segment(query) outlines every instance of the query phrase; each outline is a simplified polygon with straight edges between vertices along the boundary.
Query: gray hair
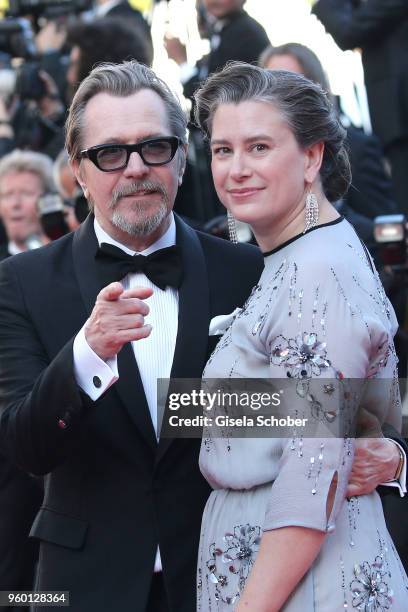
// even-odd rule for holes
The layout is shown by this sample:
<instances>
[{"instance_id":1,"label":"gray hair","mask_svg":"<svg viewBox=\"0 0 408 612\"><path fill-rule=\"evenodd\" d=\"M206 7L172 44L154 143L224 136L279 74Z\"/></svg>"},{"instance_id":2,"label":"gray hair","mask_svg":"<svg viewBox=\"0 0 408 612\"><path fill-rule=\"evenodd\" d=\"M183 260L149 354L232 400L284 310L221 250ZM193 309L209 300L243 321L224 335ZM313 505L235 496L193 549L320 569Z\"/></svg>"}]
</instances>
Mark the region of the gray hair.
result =
<instances>
[{"instance_id":1,"label":"gray hair","mask_svg":"<svg viewBox=\"0 0 408 612\"><path fill-rule=\"evenodd\" d=\"M132 60L119 64L107 63L98 65L81 83L73 99L66 123L66 148L71 160L78 159L79 153L83 147L84 115L86 106L90 99L100 93L107 93L113 96L122 97L129 96L143 89L148 89L157 93L163 101L167 111L170 128L175 136L179 137L183 143L187 144L187 117L177 98L164 81L157 76L150 68Z\"/></svg>"},{"instance_id":2,"label":"gray hair","mask_svg":"<svg viewBox=\"0 0 408 612\"><path fill-rule=\"evenodd\" d=\"M244 101L260 101L270 103L281 112L299 145L304 149L319 142L324 142L324 152L320 175L323 189L328 200L333 202L341 198L347 190L351 181L350 165L345 145L346 132L339 122L337 115L328 97L319 85L312 82L300 75L287 71L273 71L239 62L231 62L221 71L212 75L195 94L196 107L195 112L196 121L207 136L211 135L213 117L220 104L237 104Z\"/></svg>"},{"instance_id":3,"label":"gray hair","mask_svg":"<svg viewBox=\"0 0 408 612\"><path fill-rule=\"evenodd\" d=\"M38 176L42 183L44 193L55 191L55 186L53 178L53 166L51 158L44 154L38 152L15 149L15 150L1 158L0 163L0 183L3 177L11 173L25 172L29 172Z\"/></svg>"}]
</instances>

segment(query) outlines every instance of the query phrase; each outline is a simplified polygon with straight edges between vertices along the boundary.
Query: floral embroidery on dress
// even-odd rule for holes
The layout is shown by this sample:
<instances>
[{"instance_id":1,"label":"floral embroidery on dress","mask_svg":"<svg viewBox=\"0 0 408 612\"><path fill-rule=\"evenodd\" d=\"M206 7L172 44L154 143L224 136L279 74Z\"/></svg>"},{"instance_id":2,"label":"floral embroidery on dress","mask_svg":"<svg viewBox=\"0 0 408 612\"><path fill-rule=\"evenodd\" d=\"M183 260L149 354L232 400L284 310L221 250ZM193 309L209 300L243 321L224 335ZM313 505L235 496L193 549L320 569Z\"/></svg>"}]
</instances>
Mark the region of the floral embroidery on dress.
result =
<instances>
[{"instance_id":1,"label":"floral embroidery on dress","mask_svg":"<svg viewBox=\"0 0 408 612\"><path fill-rule=\"evenodd\" d=\"M288 377L304 379L308 379L314 376L320 376L322 370L331 366L331 362L325 357L327 356L326 343L318 340L316 333L303 332L298 334L295 338L287 339L281 335L275 339L275 345L271 347L270 362L274 365L284 366Z\"/></svg>"},{"instance_id":2,"label":"floral embroidery on dress","mask_svg":"<svg viewBox=\"0 0 408 612\"><path fill-rule=\"evenodd\" d=\"M217 547L215 543L210 544L210 559L205 563L209 571L207 578L215 587L215 599L229 605L233 605L239 597L244 588L255 559L255 555L258 551L261 539L261 530L260 526L254 526L247 524L235 526L233 533L227 533L223 536L223 540L226 546L224 550ZM238 579L238 587L231 587L231 582L234 586Z\"/></svg>"},{"instance_id":3,"label":"floral embroidery on dress","mask_svg":"<svg viewBox=\"0 0 408 612\"><path fill-rule=\"evenodd\" d=\"M384 563L384 559L380 556L377 556L371 565L366 561L360 564L356 564L354 568L354 579L350 584L350 589L352 593L352 604L354 608L363 612L382 612L391 608L393 594L388 584L387 576L389 575Z\"/></svg>"}]
</instances>

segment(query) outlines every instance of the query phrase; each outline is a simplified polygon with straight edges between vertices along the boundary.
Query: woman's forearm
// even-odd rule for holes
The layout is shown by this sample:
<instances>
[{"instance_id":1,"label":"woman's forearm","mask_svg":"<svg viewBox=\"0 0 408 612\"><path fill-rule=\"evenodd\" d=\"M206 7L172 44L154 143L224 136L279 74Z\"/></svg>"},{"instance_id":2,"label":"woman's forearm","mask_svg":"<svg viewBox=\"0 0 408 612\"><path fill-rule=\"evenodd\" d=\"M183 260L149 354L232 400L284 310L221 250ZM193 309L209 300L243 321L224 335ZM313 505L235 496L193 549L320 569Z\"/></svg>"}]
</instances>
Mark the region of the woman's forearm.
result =
<instances>
[{"instance_id":1,"label":"woman's forearm","mask_svg":"<svg viewBox=\"0 0 408 612\"><path fill-rule=\"evenodd\" d=\"M285 527L265 532L262 538L258 555L237 608L235 612L278 612L303 576L310 567L318 554L326 535L323 531L300 527Z\"/></svg>"}]
</instances>

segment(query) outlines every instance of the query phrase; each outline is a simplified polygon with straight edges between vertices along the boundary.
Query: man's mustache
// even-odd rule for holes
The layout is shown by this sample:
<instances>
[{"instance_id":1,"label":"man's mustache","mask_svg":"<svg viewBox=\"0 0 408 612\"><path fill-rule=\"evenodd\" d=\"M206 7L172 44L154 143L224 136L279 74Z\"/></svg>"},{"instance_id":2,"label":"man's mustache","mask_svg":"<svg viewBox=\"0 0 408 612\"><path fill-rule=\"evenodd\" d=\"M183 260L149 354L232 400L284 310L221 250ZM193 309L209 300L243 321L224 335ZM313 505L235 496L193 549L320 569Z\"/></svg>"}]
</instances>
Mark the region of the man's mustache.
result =
<instances>
[{"instance_id":1,"label":"man's mustache","mask_svg":"<svg viewBox=\"0 0 408 612\"><path fill-rule=\"evenodd\" d=\"M152 181L137 181L120 186L113 190L109 206L109 208L114 208L120 198L127 196L135 195L137 197L143 196L143 192L154 192L160 194L167 202L168 195L166 190L161 183Z\"/></svg>"}]
</instances>

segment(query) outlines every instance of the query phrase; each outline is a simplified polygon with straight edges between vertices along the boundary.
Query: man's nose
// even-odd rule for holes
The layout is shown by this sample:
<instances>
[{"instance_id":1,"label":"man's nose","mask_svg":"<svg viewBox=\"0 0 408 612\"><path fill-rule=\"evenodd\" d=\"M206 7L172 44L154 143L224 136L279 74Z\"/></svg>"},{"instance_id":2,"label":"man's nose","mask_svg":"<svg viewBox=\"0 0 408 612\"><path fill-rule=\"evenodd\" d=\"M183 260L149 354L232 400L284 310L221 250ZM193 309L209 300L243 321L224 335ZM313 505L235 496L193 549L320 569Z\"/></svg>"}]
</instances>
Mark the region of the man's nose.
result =
<instances>
[{"instance_id":1,"label":"man's nose","mask_svg":"<svg viewBox=\"0 0 408 612\"><path fill-rule=\"evenodd\" d=\"M133 151L130 155L127 166L124 170L124 175L128 177L145 176L149 171L149 166L145 164L139 153Z\"/></svg>"}]
</instances>

